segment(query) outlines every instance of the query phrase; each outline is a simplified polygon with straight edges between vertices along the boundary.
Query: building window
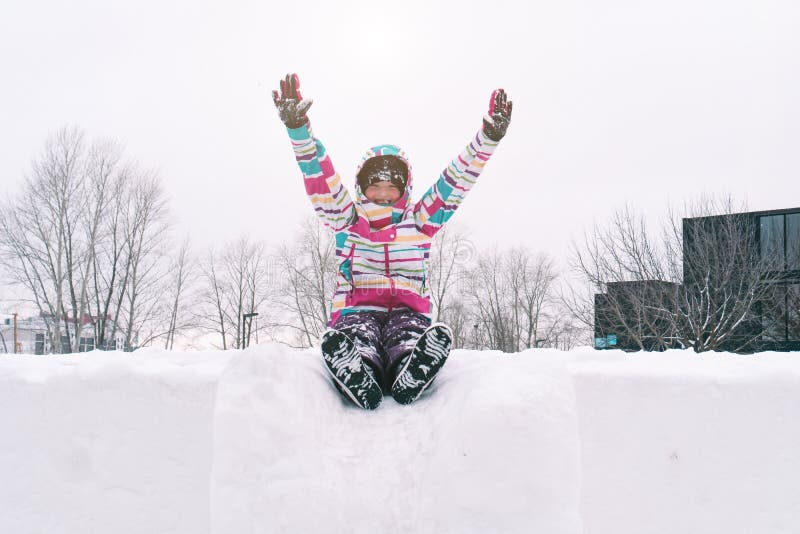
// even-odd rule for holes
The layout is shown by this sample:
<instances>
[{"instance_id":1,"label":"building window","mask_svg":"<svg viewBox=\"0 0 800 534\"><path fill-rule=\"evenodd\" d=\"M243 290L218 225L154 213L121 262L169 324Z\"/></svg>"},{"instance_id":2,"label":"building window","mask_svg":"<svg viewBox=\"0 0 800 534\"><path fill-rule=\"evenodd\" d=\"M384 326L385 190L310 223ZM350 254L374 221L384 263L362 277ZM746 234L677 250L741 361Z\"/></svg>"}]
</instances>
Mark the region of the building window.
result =
<instances>
[{"instance_id":1,"label":"building window","mask_svg":"<svg viewBox=\"0 0 800 534\"><path fill-rule=\"evenodd\" d=\"M94 350L95 342L93 337L81 337L80 340L79 352L86 352Z\"/></svg>"},{"instance_id":2,"label":"building window","mask_svg":"<svg viewBox=\"0 0 800 534\"><path fill-rule=\"evenodd\" d=\"M45 337L43 333L36 333L35 336L35 348L34 353L37 355L43 355L45 352Z\"/></svg>"},{"instance_id":3,"label":"building window","mask_svg":"<svg viewBox=\"0 0 800 534\"><path fill-rule=\"evenodd\" d=\"M780 215L764 216L760 218L760 237L761 255L762 259L770 262L775 267L770 270L784 270L785 266L784 247L784 215Z\"/></svg>"},{"instance_id":4,"label":"building window","mask_svg":"<svg viewBox=\"0 0 800 534\"><path fill-rule=\"evenodd\" d=\"M762 309L762 340L769 342L781 342L785 340L786 334L786 309L785 305L786 299L786 285L778 285L772 294L770 300L764 303Z\"/></svg>"},{"instance_id":5,"label":"building window","mask_svg":"<svg viewBox=\"0 0 800 534\"><path fill-rule=\"evenodd\" d=\"M800 341L800 284L788 285L787 292L787 327L788 341Z\"/></svg>"},{"instance_id":6,"label":"building window","mask_svg":"<svg viewBox=\"0 0 800 534\"><path fill-rule=\"evenodd\" d=\"M777 286L770 301L763 306L762 321L763 340L771 342L800 341L800 284L793 284L785 285L781 284Z\"/></svg>"},{"instance_id":7,"label":"building window","mask_svg":"<svg viewBox=\"0 0 800 534\"><path fill-rule=\"evenodd\" d=\"M800 213L786 214L786 244L787 266L789 270L796 270L800 269Z\"/></svg>"}]
</instances>

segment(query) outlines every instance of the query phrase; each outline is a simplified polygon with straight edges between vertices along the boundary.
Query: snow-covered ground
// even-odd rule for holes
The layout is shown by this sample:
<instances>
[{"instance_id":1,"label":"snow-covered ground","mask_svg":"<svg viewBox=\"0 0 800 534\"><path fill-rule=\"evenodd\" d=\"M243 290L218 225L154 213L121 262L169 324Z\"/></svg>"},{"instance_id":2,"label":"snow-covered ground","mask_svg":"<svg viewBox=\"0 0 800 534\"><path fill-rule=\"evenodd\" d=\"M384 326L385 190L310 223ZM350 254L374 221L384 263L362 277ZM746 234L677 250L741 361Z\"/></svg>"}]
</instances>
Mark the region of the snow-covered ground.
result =
<instances>
[{"instance_id":1,"label":"snow-covered ground","mask_svg":"<svg viewBox=\"0 0 800 534\"><path fill-rule=\"evenodd\" d=\"M431 391L412 406L401 407L388 397L376 412L362 412L345 404L331 386L316 351L295 351L271 343L243 351L99 353L63 357L0 357L0 533L336 533L340 532L668 534L701 533L800 533L800 353L749 355L677 353L631 355L582 349L566 353L541 349L508 356L494 352L455 351Z\"/></svg>"}]
</instances>

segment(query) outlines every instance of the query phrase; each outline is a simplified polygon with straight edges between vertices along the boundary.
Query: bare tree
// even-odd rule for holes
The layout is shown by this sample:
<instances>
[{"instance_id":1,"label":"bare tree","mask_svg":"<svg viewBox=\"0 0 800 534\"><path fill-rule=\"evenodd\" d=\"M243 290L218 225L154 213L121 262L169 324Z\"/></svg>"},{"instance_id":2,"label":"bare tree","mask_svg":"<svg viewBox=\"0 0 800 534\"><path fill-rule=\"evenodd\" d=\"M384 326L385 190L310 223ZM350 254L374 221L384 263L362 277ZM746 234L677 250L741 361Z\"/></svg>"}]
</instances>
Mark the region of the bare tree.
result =
<instances>
[{"instance_id":1,"label":"bare tree","mask_svg":"<svg viewBox=\"0 0 800 534\"><path fill-rule=\"evenodd\" d=\"M567 278L563 278L559 293L559 302L562 309L566 311L569 323L573 325L575 329L582 330L587 333L587 338L594 339L595 315L595 291L601 291L593 288L582 276L580 269L573 264Z\"/></svg>"},{"instance_id":2,"label":"bare tree","mask_svg":"<svg viewBox=\"0 0 800 534\"><path fill-rule=\"evenodd\" d=\"M537 346L543 347L550 347L565 351L569 351L576 347L583 345L591 345L593 334L590 330L573 319L568 309L564 308L557 302L556 305L557 311L548 317L543 329L543 335L544 341Z\"/></svg>"},{"instance_id":3,"label":"bare tree","mask_svg":"<svg viewBox=\"0 0 800 534\"><path fill-rule=\"evenodd\" d=\"M667 231L671 257L684 259L671 264L673 275L682 272L683 282L677 309L677 331L682 344L699 352L711 350L750 351L765 333L766 324L762 320L761 308L774 301L780 286L777 282L777 256L771 253L761 254L757 222L753 216L744 212L746 208L737 206L730 197L701 198L685 210L688 216L683 218L673 215Z\"/></svg>"},{"instance_id":4,"label":"bare tree","mask_svg":"<svg viewBox=\"0 0 800 534\"><path fill-rule=\"evenodd\" d=\"M495 250L480 255L469 282L465 289L475 316L474 322L473 343L477 346L509 352L514 352L537 346L546 346L548 339L542 335L547 331L542 329L543 323L556 321L556 308L551 297L556 274L552 259L542 253L536 256L521 246L504 251ZM545 309L552 308L549 314Z\"/></svg>"},{"instance_id":5,"label":"bare tree","mask_svg":"<svg viewBox=\"0 0 800 534\"><path fill-rule=\"evenodd\" d=\"M282 277L273 285L273 300L280 317L273 326L289 331L292 340L291 345L299 347L309 347L314 345L325 331L330 317L330 298L335 286L337 271L336 250L334 236L314 218L307 218L303 222L293 245L284 245L278 248L275 255L276 265Z\"/></svg>"},{"instance_id":6,"label":"bare tree","mask_svg":"<svg viewBox=\"0 0 800 534\"><path fill-rule=\"evenodd\" d=\"M679 215L674 209L659 238L653 238L642 217L629 208L615 212L606 225L596 226L585 236L582 247L573 246L573 268L581 285L572 288L565 294L564 301L578 321L615 333L622 347L635 347L639 350L661 350L675 346L691 347L698 352L710 350L748 351L763 334L759 311L761 305L772 300L776 285L769 283L775 267L770 265L770 256L760 256L756 221L751 215L738 213L734 203L729 197L703 198L688 206Z\"/></svg>"},{"instance_id":7,"label":"bare tree","mask_svg":"<svg viewBox=\"0 0 800 534\"><path fill-rule=\"evenodd\" d=\"M475 258L476 253L474 245L468 238L468 230L464 227L450 224L440 230L436 235L431 245L426 283L429 289L434 315L434 322L441 322L446 314L452 298L467 275L470 264Z\"/></svg>"},{"instance_id":8,"label":"bare tree","mask_svg":"<svg viewBox=\"0 0 800 534\"><path fill-rule=\"evenodd\" d=\"M670 263L661 242L653 240L643 217L634 213L632 208L626 207L613 213L608 224L594 227L591 232L584 235L583 247L572 245L572 268L583 287L572 287L564 297L564 301L577 320L588 326L598 324L607 325L614 332L622 346L634 345L640 350L659 350L669 347L675 337L674 317L676 281L668 278Z\"/></svg>"},{"instance_id":9,"label":"bare tree","mask_svg":"<svg viewBox=\"0 0 800 534\"><path fill-rule=\"evenodd\" d=\"M154 173L140 170L137 166L131 165L128 171L127 187L124 191L125 202L122 208L121 224L122 246L119 255L120 275L117 279L117 287L113 290L116 295L110 339L115 339L119 329L125 348L147 344L164 331L151 323L157 318L160 295L159 285L164 269L164 260L169 236L168 231L166 201L157 177Z\"/></svg>"},{"instance_id":10,"label":"bare tree","mask_svg":"<svg viewBox=\"0 0 800 534\"><path fill-rule=\"evenodd\" d=\"M547 341L547 337L542 335L541 328L545 313L545 307L552 302L552 289L553 283L557 277L553 260L544 254L534 256L526 249L519 247L509 250L506 256L506 267L509 289L514 296L513 309L513 324L519 344L519 349L539 346Z\"/></svg>"},{"instance_id":11,"label":"bare tree","mask_svg":"<svg viewBox=\"0 0 800 534\"><path fill-rule=\"evenodd\" d=\"M262 309L268 294L268 270L263 245L250 242L247 238L243 238L228 244L220 256L210 250L207 258L201 265L201 275L204 280L205 288L201 295L204 311L200 318L205 327L219 334L222 349L241 348L244 342L243 330L244 326L243 315Z\"/></svg>"},{"instance_id":12,"label":"bare tree","mask_svg":"<svg viewBox=\"0 0 800 534\"><path fill-rule=\"evenodd\" d=\"M514 352L517 347L513 338L512 319L512 301L504 286L502 256L496 249L490 252L479 254L476 265L471 273L470 282L465 289L477 319L476 344L480 342L480 348L487 348L499 350L506 352Z\"/></svg>"},{"instance_id":13,"label":"bare tree","mask_svg":"<svg viewBox=\"0 0 800 534\"><path fill-rule=\"evenodd\" d=\"M45 321L50 350L57 352L74 352L94 346L108 348L107 338L115 339L117 329L121 329L127 346L142 333L143 325L154 319L160 295L155 289L166 238L166 205L155 175L140 170L134 165L121 163L121 150L113 143L104 140L88 144L79 128L63 128L48 139L42 152L33 162L20 194L0 208L0 245L2 261L18 284L24 287ZM84 331L91 326L91 334Z\"/></svg>"},{"instance_id":14,"label":"bare tree","mask_svg":"<svg viewBox=\"0 0 800 534\"><path fill-rule=\"evenodd\" d=\"M165 349L173 349L176 334L192 327L194 323L185 312L185 299L187 291L194 279L195 262L190 258L189 247L189 241L187 237L183 242L169 269L169 282L166 289L170 299L169 319L165 337Z\"/></svg>"},{"instance_id":15,"label":"bare tree","mask_svg":"<svg viewBox=\"0 0 800 534\"><path fill-rule=\"evenodd\" d=\"M69 290L73 316L76 319L72 352L79 352L83 326L87 317L92 320L90 291L93 276L92 269L95 264L102 233L104 220L107 216L110 197L114 192L113 187L118 170L120 158L120 152L117 146L109 142L98 142L91 147L87 156L84 186L81 191L83 198L78 207L77 228L68 225L67 232L69 245L67 249L68 253Z\"/></svg>"},{"instance_id":16,"label":"bare tree","mask_svg":"<svg viewBox=\"0 0 800 534\"><path fill-rule=\"evenodd\" d=\"M124 273L125 263L125 252L128 248L128 235L126 231L127 209L129 198L129 191L134 178L135 169L130 166L123 166L112 183L108 209L104 218L96 252L93 259L92 274L94 301L94 325L96 344L99 348L106 349L115 347L115 319L118 319L118 303L122 300L126 287L127 278Z\"/></svg>"},{"instance_id":17,"label":"bare tree","mask_svg":"<svg viewBox=\"0 0 800 534\"><path fill-rule=\"evenodd\" d=\"M447 306L440 316L439 319L450 327L453 337L453 348L475 348L472 346L474 339L472 338L474 326L477 320L464 299L460 294L452 295Z\"/></svg>"},{"instance_id":18,"label":"bare tree","mask_svg":"<svg viewBox=\"0 0 800 534\"><path fill-rule=\"evenodd\" d=\"M80 266L85 265L78 234L81 228L81 217L86 200L85 187L87 170L86 151L83 133L76 128L63 128L49 138L42 153L33 161L30 174L26 176L21 195L3 207L0 221L5 264L16 281L28 289L42 316L47 321L50 345L55 352L71 351L70 343L62 343L62 337L70 339L71 321L67 312L71 311L76 325L80 325L83 313L75 287L84 287Z\"/></svg>"}]
</instances>

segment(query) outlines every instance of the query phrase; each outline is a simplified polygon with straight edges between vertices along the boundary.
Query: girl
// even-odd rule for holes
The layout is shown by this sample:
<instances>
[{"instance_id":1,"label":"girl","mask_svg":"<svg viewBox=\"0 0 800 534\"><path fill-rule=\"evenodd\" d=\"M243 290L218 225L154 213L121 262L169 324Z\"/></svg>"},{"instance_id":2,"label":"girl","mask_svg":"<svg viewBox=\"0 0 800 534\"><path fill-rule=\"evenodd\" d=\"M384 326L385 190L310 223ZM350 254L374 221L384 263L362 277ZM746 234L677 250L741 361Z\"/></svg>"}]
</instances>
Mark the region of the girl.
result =
<instances>
[{"instance_id":1,"label":"girl","mask_svg":"<svg viewBox=\"0 0 800 534\"><path fill-rule=\"evenodd\" d=\"M312 101L301 98L298 75L292 73L280 81L280 93L273 90L273 100L286 127L314 209L324 223L336 232L336 255L339 263L338 278L331 305L330 329L323 335L321 346L325 364L336 386L345 397L364 409L377 409L387 390L400 404L410 404L423 393L446 361L452 338L449 328L443 324L431 324L431 305L426 283L426 269L432 237L453 214L475 182L509 125L512 105L502 88L494 91L482 127L463 151L443 171L434 185L429 188L416 203L411 203L412 169L405 152L396 145L378 145L366 152L356 170L355 201L349 195L322 144L312 133L307 115Z\"/></svg>"}]
</instances>

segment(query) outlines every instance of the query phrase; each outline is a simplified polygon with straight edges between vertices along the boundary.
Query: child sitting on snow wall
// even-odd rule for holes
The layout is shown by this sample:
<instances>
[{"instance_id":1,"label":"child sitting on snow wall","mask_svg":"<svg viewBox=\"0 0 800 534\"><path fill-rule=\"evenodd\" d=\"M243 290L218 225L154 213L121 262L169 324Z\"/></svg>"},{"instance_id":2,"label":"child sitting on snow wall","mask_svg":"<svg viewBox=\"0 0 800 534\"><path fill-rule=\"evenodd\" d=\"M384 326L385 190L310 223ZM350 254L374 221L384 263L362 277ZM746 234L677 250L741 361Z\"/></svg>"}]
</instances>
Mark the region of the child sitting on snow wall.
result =
<instances>
[{"instance_id":1,"label":"child sitting on snow wall","mask_svg":"<svg viewBox=\"0 0 800 534\"><path fill-rule=\"evenodd\" d=\"M368 150L356 170L356 200L350 197L322 144L312 133L307 114L312 101L301 98L298 75L293 74L280 81L280 93L273 91L274 102L286 127L314 209L323 222L336 232L336 255L339 266L336 287L332 299L329 329L322 337L321 346L325 364L335 384L344 397L365 409L377 409L386 390L402 405L415 401L431 383L448 356L452 339L450 329L444 324L431 324L431 304L426 284L426 269L432 237L453 214L475 182L509 125L512 105L502 88L494 91L482 127L462 153L447 166L437 180L416 203L411 203L412 171L406 153L395 145L379 145Z\"/></svg>"}]
</instances>

